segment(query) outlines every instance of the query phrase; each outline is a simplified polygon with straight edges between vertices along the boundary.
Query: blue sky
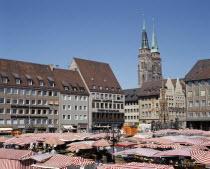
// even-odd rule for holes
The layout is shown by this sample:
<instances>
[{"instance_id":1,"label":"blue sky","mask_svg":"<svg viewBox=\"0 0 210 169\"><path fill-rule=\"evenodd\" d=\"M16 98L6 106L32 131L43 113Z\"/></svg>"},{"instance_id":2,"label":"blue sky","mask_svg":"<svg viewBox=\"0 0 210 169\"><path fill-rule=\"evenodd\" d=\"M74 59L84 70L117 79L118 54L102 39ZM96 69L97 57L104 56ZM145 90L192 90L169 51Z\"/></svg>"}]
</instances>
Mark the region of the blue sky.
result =
<instances>
[{"instance_id":1,"label":"blue sky","mask_svg":"<svg viewBox=\"0 0 210 169\"><path fill-rule=\"evenodd\" d=\"M123 89L133 88L137 87L138 79L137 70L138 60L138 56L141 39L143 12L145 16L150 45L151 47L152 18L155 17L155 24L159 47L162 59L162 66L164 78L183 78L185 75L199 59L210 59L210 13L209 11L210 1L206 0L143 0L59 0L0 0L0 57L2 58L37 63L58 65L62 68L67 68L73 57L76 57L109 63L113 70Z\"/></svg>"}]
</instances>

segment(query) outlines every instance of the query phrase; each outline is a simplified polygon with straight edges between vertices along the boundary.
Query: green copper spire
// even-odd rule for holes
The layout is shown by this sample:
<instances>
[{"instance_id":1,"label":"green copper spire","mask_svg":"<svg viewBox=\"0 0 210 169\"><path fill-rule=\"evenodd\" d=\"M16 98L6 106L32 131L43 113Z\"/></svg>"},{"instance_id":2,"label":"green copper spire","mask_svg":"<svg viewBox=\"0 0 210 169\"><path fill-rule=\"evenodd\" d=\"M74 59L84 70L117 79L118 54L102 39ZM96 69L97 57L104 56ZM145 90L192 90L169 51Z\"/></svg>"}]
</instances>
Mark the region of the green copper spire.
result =
<instances>
[{"instance_id":1,"label":"green copper spire","mask_svg":"<svg viewBox=\"0 0 210 169\"><path fill-rule=\"evenodd\" d=\"M147 36L146 27L145 21L143 18L143 26L142 37L141 48L139 49L149 49L149 45Z\"/></svg>"},{"instance_id":2,"label":"green copper spire","mask_svg":"<svg viewBox=\"0 0 210 169\"><path fill-rule=\"evenodd\" d=\"M151 52L158 52L159 53L157 40L154 26L154 22L153 24L153 28L152 37L152 47Z\"/></svg>"}]
</instances>

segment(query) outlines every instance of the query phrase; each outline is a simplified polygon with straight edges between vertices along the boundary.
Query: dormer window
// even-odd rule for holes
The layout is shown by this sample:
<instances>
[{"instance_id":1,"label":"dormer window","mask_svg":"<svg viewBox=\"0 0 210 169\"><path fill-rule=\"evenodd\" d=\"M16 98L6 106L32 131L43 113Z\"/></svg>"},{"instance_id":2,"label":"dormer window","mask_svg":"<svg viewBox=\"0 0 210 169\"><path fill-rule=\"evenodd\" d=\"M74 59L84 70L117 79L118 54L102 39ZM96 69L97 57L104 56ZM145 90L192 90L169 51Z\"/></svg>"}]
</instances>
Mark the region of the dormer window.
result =
<instances>
[{"instance_id":1,"label":"dormer window","mask_svg":"<svg viewBox=\"0 0 210 169\"><path fill-rule=\"evenodd\" d=\"M31 76L27 75L25 75L25 76L27 80L28 85L33 85L33 82Z\"/></svg>"},{"instance_id":2,"label":"dormer window","mask_svg":"<svg viewBox=\"0 0 210 169\"><path fill-rule=\"evenodd\" d=\"M2 77L2 82L4 83L8 83L8 77L6 73L4 72L0 72L0 73Z\"/></svg>"},{"instance_id":3,"label":"dormer window","mask_svg":"<svg viewBox=\"0 0 210 169\"><path fill-rule=\"evenodd\" d=\"M69 87L68 86L64 86L64 90L69 90Z\"/></svg>"},{"instance_id":4,"label":"dormer window","mask_svg":"<svg viewBox=\"0 0 210 169\"><path fill-rule=\"evenodd\" d=\"M102 86L99 86L99 89L102 90Z\"/></svg>"},{"instance_id":5,"label":"dormer window","mask_svg":"<svg viewBox=\"0 0 210 169\"><path fill-rule=\"evenodd\" d=\"M65 82L63 81L61 82L64 88L64 90L69 90L68 84Z\"/></svg>"},{"instance_id":6,"label":"dormer window","mask_svg":"<svg viewBox=\"0 0 210 169\"><path fill-rule=\"evenodd\" d=\"M44 86L44 82L42 77L41 76L37 76L38 81L39 85L40 86Z\"/></svg>"},{"instance_id":7,"label":"dormer window","mask_svg":"<svg viewBox=\"0 0 210 169\"><path fill-rule=\"evenodd\" d=\"M109 89L107 86L106 88L107 92Z\"/></svg>"},{"instance_id":8,"label":"dormer window","mask_svg":"<svg viewBox=\"0 0 210 169\"><path fill-rule=\"evenodd\" d=\"M112 87L112 91L114 91L114 87Z\"/></svg>"},{"instance_id":9,"label":"dormer window","mask_svg":"<svg viewBox=\"0 0 210 169\"><path fill-rule=\"evenodd\" d=\"M119 91L120 91L120 88L116 89Z\"/></svg>"},{"instance_id":10,"label":"dormer window","mask_svg":"<svg viewBox=\"0 0 210 169\"><path fill-rule=\"evenodd\" d=\"M94 89L96 89L96 86L94 85L91 87Z\"/></svg>"},{"instance_id":11,"label":"dormer window","mask_svg":"<svg viewBox=\"0 0 210 169\"><path fill-rule=\"evenodd\" d=\"M78 90L77 87L73 87L73 90L76 91Z\"/></svg>"},{"instance_id":12,"label":"dormer window","mask_svg":"<svg viewBox=\"0 0 210 169\"><path fill-rule=\"evenodd\" d=\"M85 91L85 88L84 87L80 87L80 91L83 92Z\"/></svg>"},{"instance_id":13,"label":"dormer window","mask_svg":"<svg viewBox=\"0 0 210 169\"><path fill-rule=\"evenodd\" d=\"M15 82L16 84L20 84L21 82L19 75L15 73L13 73L14 79L15 77Z\"/></svg>"},{"instance_id":14,"label":"dormer window","mask_svg":"<svg viewBox=\"0 0 210 169\"><path fill-rule=\"evenodd\" d=\"M47 77L49 81L49 83L51 87L55 87L55 83L53 78L51 77Z\"/></svg>"}]
</instances>

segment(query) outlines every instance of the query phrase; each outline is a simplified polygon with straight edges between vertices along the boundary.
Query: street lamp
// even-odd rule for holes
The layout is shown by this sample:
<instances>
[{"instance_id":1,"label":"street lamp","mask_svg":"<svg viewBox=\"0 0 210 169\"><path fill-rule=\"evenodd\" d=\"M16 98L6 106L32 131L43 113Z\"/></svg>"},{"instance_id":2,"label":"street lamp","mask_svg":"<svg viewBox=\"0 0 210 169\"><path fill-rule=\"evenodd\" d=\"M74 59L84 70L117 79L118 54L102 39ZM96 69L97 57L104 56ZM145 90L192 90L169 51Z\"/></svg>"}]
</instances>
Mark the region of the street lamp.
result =
<instances>
[{"instance_id":1,"label":"street lamp","mask_svg":"<svg viewBox=\"0 0 210 169\"><path fill-rule=\"evenodd\" d=\"M112 148L112 153L115 153L115 143L118 142L121 136L121 132L117 125L114 123L111 124L111 129L109 129L106 131L107 135L107 139L108 139L112 142L113 150ZM115 163L115 159L113 154L113 163ZM117 127L117 129L114 128Z\"/></svg>"}]
</instances>

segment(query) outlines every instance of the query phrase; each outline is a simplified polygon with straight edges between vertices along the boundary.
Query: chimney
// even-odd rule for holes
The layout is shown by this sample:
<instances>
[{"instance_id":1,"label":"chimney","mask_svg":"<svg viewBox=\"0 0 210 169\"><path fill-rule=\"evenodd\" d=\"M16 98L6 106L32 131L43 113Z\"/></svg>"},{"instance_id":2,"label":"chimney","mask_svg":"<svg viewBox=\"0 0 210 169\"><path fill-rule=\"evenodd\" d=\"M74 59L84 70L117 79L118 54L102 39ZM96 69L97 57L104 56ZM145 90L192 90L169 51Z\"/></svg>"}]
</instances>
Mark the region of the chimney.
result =
<instances>
[{"instance_id":1,"label":"chimney","mask_svg":"<svg viewBox=\"0 0 210 169\"><path fill-rule=\"evenodd\" d=\"M51 71L53 71L53 64L49 64Z\"/></svg>"}]
</instances>

